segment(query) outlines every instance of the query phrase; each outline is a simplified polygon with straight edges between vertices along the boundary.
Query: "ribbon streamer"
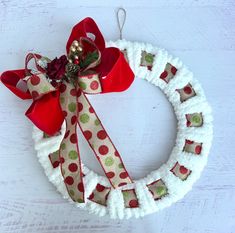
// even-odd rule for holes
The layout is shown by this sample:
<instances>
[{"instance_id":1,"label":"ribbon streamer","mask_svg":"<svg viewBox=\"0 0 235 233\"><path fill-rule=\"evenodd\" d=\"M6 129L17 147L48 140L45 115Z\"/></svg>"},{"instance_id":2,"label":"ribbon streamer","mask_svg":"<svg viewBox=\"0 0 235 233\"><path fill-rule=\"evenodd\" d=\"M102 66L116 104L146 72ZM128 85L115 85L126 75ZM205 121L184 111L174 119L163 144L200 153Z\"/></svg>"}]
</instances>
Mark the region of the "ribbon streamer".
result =
<instances>
[{"instance_id":1,"label":"ribbon streamer","mask_svg":"<svg viewBox=\"0 0 235 233\"><path fill-rule=\"evenodd\" d=\"M74 41L80 41L84 46L85 53L91 48L96 51L98 55L95 61L91 62L84 68L78 71L78 75L72 84L68 79L63 79L56 87L48 78L46 69L40 65L43 57L38 54L29 54L26 58L25 65L25 69L9 71L4 72L1 76L1 80L5 86L11 90L16 95L22 99L33 99L33 102L25 114L36 126L47 134L52 135L59 131L64 120L66 123L66 132L60 146L58 155L60 159L60 166L66 187L71 198L76 202L80 203L85 202L84 197L84 189L80 156L78 147L77 126L78 125L101 165L113 188L116 188L132 182L126 170L119 154L112 142L87 98L85 94L93 94L124 91L130 86L134 79L134 75L120 50L116 48L105 48L105 43L102 35L93 19L89 18L85 18L73 28L66 47L68 55L71 47ZM28 90L25 92L17 87L17 83L21 80L27 83ZM33 71L28 69L28 64L33 58L37 69ZM94 42L88 37L88 33L92 33L95 37ZM52 62L47 58L48 63Z\"/></svg>"}]
</instances>

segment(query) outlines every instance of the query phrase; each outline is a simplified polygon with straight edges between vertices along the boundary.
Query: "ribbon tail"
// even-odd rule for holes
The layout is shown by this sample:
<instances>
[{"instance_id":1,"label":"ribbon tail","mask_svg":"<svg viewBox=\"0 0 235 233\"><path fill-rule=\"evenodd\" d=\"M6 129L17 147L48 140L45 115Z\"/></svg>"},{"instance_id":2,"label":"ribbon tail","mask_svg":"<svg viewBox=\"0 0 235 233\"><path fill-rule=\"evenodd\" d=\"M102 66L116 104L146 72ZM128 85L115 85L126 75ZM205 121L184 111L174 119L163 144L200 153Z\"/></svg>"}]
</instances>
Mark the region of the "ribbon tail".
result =
<instances>
[{"instance_id":1,"label":"ribbon tail","mask_svg":"<svg viewBox=\"0 0 235 233\"><path fill-rule=\"evenodd\" d=\"M128 173L118 152L105 130L99 119L92 106L85 95L83 91L78 92L78 104L79 108L78 117L78 124L84 136L88 142L91 148L95 154L105 173L109 181L113 188L116 188L127 184L128 183L133 183Z\"/></svg>"},{"instance_id":2,"label":"ribbon tail","mask_svg":"<svg viewBox=\"0 0 235 233\"><path fill-rule=\"evenodd\" d=\"M68 193L73 201L81 203L84 203L84 189L82 173L81 163L79 151L78 147L77 128L77 114L78 110L77 99L77 92L73 85L69 83L63 83L66 87L65 91L61 92L61 106L64 113L66 124L66 132L60 146L59 154L60 158L60 164L61 172L64 178L64 182L66 186Z\"/></svg>"}]
</instances>

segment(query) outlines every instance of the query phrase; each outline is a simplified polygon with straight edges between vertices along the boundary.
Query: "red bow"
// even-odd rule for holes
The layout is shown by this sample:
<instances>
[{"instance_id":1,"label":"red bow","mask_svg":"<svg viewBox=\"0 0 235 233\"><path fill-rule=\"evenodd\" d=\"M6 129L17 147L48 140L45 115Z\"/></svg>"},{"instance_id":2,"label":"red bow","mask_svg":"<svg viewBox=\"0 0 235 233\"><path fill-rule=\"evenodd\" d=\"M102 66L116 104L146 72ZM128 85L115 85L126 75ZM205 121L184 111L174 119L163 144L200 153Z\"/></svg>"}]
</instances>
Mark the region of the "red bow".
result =
<instances>
[{"instance_id":1,"label":"red bow","mask_svg":"<svg viewBox=\"0 0 235 233\"><path fill-rule=\"evenodd\" d=\"M128 88L133 81L134 75L120 50L116 48L105 48L105 41L96 24L91 18L86 18L76 25L73 29L67 44L68 62L65 56L48 63L47 70L40 65L38 61L42 62L42 57L37 54L29 54L26 58L25 69L4 72L1 77L3 84L9 88L14 94L23 99L33 99L33 103L27 111L26 115L36 126L47 134L52 135L59 131L63 122L66 121L66 132L60 146L59 153L55 153L57 161L60 165L65 184L69 194L72 199L77 202L84 202L84 189L76 128L78 124L90 146L93 150L112 186L115 188L132 182L126 170L119 154L105 131L96 114L85 95L85 93L98 93L119 92ZM64 77L63 73L59 88L53 86L48 78L56 82L61 77L61 72L57 73L55 72L57 68L64 70L71 69ZM83 56L87 57L93 47L93 54L97 57L82 67L81 61L84 63ZM31 59L35 59L36 69L36 74L27 69L27 64ZM22 91L18 86L19 81L23 82L27 82L27 91ZM95 38L93 42L88 36L90 32ZM78 42L84 47L84 53L80 53L83 49ZM78 69L77 73L73 69Z\"/></svg>"},{"instance_id":2,"label":"red bow","mask_svg":"<svg viewBox=\"0 0 235 233\"><path fill-rule=\"evenodd\" d=\"M94 69L99 75L102 88L102 93L119 92L126 90L130 86L134 79L134 75L120 50L114 47L106 48L104 39L98 27L92 18L87 17L74 27L68 40L66 48L68 52L71 45L74 40L79 40L80 37L90 38L88 37L89 33L95 36L94 42L100 51L101 53L101 64ZM36 126L47 134L52 135L58 132L64 120L64 116L61 109L59 101L60 93L58 90L47 94L40 98L34 101L25 114ZM17 87L18 82L24 78L25 78L25 69L7 71L1 74L1 79L2 83L16 95L22 99L32 99L32 97L28 90L26 92Z\"/></svg>"}]
</instances>

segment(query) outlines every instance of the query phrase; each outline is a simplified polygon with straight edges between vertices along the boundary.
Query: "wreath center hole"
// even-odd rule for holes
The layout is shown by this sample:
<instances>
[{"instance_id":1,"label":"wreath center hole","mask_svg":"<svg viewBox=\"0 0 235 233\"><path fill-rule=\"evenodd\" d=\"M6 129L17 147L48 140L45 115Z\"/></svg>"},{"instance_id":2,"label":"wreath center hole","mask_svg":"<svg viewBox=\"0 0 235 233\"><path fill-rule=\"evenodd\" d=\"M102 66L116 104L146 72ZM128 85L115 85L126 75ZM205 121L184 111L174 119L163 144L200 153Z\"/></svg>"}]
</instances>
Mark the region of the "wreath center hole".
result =
<instances>
[{"instance_id":1,"label":"wreath center hole","mask_svg":"<svg viewBox=\"0 0 235 233\"><path fill-rule=\"evenodd\" d=\"M177 121L172 107L165 95L159 88L139 78L135 78L135 80L131 87L126 91L118 93L113 93L98 95L87 95L97 114L110 137L122 158L129 175L134 179L142 178L152 171L157 169L167 161L175 144L177 129ZM90 169L99 174L104 175L103 171L93 152L88 145L82 134L78 128L79 140L79 147L83 163Z\"/></svg>"}]
</instances>

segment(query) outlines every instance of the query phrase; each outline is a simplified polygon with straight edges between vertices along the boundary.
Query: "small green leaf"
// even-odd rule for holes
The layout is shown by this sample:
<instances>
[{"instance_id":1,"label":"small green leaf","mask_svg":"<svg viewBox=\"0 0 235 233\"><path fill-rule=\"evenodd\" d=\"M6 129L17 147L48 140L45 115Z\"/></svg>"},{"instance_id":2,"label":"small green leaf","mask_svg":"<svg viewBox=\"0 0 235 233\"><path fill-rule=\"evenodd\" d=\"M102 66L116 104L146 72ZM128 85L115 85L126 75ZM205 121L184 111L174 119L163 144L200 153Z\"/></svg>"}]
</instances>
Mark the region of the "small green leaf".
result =
<instances>
[{"instance_id":1,"label":"small green leaf","mask_svg":"<svg viewBox=\"0 0 235 233\"><path fill-rule=\"evenodd\" d=\"M81 60L79 64L81 68L85 68L86 67L90 64L97 60L98 58L98 52L96 51L92 52L89 52L83 60Z\"/></svg>"}]
</instances>

